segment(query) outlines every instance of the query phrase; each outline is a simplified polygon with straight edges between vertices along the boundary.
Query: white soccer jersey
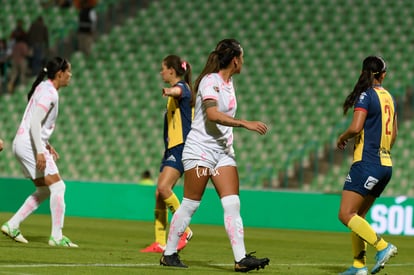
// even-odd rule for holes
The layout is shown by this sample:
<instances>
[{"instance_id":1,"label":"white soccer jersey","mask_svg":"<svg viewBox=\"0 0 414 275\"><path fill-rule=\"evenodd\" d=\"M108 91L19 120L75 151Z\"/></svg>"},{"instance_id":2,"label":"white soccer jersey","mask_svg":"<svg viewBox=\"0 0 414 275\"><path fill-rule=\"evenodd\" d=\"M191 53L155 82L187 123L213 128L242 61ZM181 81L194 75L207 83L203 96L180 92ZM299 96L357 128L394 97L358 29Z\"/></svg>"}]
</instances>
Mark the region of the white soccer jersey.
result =
<instances>
[{"instance_id":1,"label":"white soccer jersey","mask_svg":"<svg viewBox=\"0 0 414 275\"><path fill-rule=\"evenodd\" d=\"M41 135L41 139L44 146L46 145L48 141L54 130L55 124L57 118L58 112L58 93L52 82L49 80L45 80L37 86L31 98L26 107L19 129L18 129L16 137L23 138L28 138L30 141L30 122L34 111L36 106L43 108L47 114L42 122Z\"/></svg>"},{"instance_id":2,"label":"white soccer jersey","mask_svg":"<svg viewBox=\"0 0 414 275\"><path fill-rule=\"evenodd\" d=\"M227 84L218 73L213 73L203 77L199 85L195 107L195 112L190 133L187 137L187 141L198 143L201 143L211 149L221 151L227 151L232 150L233 138L233 127L224 126L207 120L206 114L202 104L203 101L209 99L213 99L217 101L217 106L218 110L232 117L235 117L237 107L237 103L232 78Z\"/></svg>"}]
</instances>

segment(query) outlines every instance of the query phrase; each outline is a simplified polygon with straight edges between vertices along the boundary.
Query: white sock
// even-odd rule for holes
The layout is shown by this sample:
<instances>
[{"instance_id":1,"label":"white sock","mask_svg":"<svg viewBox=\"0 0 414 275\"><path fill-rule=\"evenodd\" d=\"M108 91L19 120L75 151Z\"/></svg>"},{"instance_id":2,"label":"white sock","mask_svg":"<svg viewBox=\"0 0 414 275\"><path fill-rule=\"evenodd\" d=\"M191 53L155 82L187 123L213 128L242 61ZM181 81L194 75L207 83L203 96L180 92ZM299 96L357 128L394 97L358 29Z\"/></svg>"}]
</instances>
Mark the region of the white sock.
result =
<instances>
[{"instance_id":1,"label":"white sock","mask_svg":"<svg viewBox=\"0 0 414 275\"><path fill-rule=\"evenodd\" d=\"M30 195L19 209L8 222L9 226L12 228L19 228L21 222L23 222L30 214L34 212L45 199L49 197L50 194L49 189L47 186L39 186L41 187L36 187L36 191Z\"/></svg>"},{"instance_id":2,"label":"white sock","mask_svg":"<svg viewBox=\"0 0 414 275\"><path fill-rule=\"evenodd\" d=\"M170 225L167 242L165 252L164 250L164 255L171 255L177 252L177 246L180 238L183 234L190 223L191 219L193 215L200 205L200 201L196 201L184 198L180 206L174 214Z\"/></svg>"},{"instance_id":3,"label":"white sock","mask_svg":"<svg viewBox=\"0 0 414 275\"><path fill-rule=\"evenodd\" d=\"M65 192L65 185L63 181L59 181L49 186L50 192L51 192L50 197L50 206L52 221L52 229L51 236L56 240L61 240L63 235L62 230L64 224L65 206L64 196Z\"/></svg>"},{"instance_id":4,"label":"white sock","mask_svg":"<svg viewBox=\"0 0 414 275\"><path fill-rule=\"evenodd\" d=\"M242 219L240 215L240 201L239 196L235 195L231 195L222 198L221 201L224 211L224 222L226 231L230 240L234 256L236 262L238 262L245 257L246 253L244 241L244 232Z\"/></svg>"}]
</instances>

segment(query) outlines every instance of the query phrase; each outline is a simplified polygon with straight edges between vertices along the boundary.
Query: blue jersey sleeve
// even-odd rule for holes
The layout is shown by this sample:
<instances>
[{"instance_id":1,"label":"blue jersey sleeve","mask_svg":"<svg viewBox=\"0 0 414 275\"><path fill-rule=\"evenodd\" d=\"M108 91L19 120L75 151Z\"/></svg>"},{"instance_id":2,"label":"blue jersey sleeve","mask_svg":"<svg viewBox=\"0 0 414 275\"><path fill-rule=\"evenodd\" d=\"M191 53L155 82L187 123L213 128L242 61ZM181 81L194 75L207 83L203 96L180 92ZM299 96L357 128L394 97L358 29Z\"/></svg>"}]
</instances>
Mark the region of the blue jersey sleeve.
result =
<instances>
[{"instance_id":1,"label":"blue jersey sleeve","mask_svg":"<svg viewBox=\"0 0 414 275\"><path fill-rule=\"evenodd\" d=\"M182 92L181 97L180 95L180 99L187 98L191 98L191 92L187 85L184 81L179 81L181 82L178 82L175 86L180 88Z\"/></svg>"},{"instance_id":2,"label":"blue jersey sleeve","mask_svg":"<svg viewBox=\"0 0 414 275\"><path fill-rule=\"evenodd\" d=\"M369 106L371 101L371 95L370 90L368 90L362 93L357 101L354 106L354 110L360 110L362 109L367 111L369 110Z\"/></svg>"}]
</instances>

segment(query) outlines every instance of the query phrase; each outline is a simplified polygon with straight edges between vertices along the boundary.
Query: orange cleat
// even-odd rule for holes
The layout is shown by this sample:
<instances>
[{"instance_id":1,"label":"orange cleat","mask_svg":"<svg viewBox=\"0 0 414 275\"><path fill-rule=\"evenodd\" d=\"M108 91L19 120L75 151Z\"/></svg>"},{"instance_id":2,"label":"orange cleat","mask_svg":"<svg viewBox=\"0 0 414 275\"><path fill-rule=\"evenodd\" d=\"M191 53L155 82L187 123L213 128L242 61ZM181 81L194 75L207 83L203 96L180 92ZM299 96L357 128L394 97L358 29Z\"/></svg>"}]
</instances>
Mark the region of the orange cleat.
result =
<instances>
[{"instance_id":1,"label":"orange cleat","mask_svg":"<svg viewBox=\"0 0 414 275\"><path fill-rule=\"evenodd\" d=\"M181 237L177 246L177 250L180 251L185 248L185 247L190 239L191 239L193 235L192 231L189 231L189 233L185 232L184 233Z\"/></svg>"},{"instance_id":2,"label":"orange cleat","mask_svg":"<svg viewBox=\"0 0 414 275\"><path fill-rule=\"evenodd\" d=\"M147 247L141 250L140 251L140 252L147 253L163 253L165 249L165 246L160 245L158 242L155 242L153 243Z\"/></svg>"}]
</instances>

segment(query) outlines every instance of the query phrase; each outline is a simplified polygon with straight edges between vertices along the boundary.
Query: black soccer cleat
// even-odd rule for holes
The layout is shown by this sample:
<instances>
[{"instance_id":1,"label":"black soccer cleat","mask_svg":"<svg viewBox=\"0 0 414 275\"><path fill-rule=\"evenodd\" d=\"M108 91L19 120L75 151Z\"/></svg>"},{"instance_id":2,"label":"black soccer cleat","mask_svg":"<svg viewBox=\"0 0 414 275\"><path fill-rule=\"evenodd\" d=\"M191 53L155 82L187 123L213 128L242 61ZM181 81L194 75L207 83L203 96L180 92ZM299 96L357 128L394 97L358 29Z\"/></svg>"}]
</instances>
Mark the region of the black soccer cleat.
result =
<instances>
[{"instance_id":1,"label":"black soccer cleat","mask_svg":"<svg viewBox=\"0 0 414 275\"><path fill-rule=\"evenodd\" d=\"M262 267L264 269L266 265L269 265L270 259L266 258L263 258L259 259L254 256L251 255L255 253L256 252L252 252L248 254L247 253L246 257L239 261L240 262L235 262L235 266L234 268L236 272L247 272L255 269L258 270Z\"/></svg>"},{"instance_id":2,"label":"black soccer cleat","mask_svg":"<svg viewBox=\"0 0 414 275\"><path fill-rule=\"evenodd\" d=\"M188 268L188 266L183 263L180 259L178 253L175 253L171 255L162 255L161 259L160 260L160 265L167 266L177 267L184 268Z\"/></svg>"}]
</instances>

